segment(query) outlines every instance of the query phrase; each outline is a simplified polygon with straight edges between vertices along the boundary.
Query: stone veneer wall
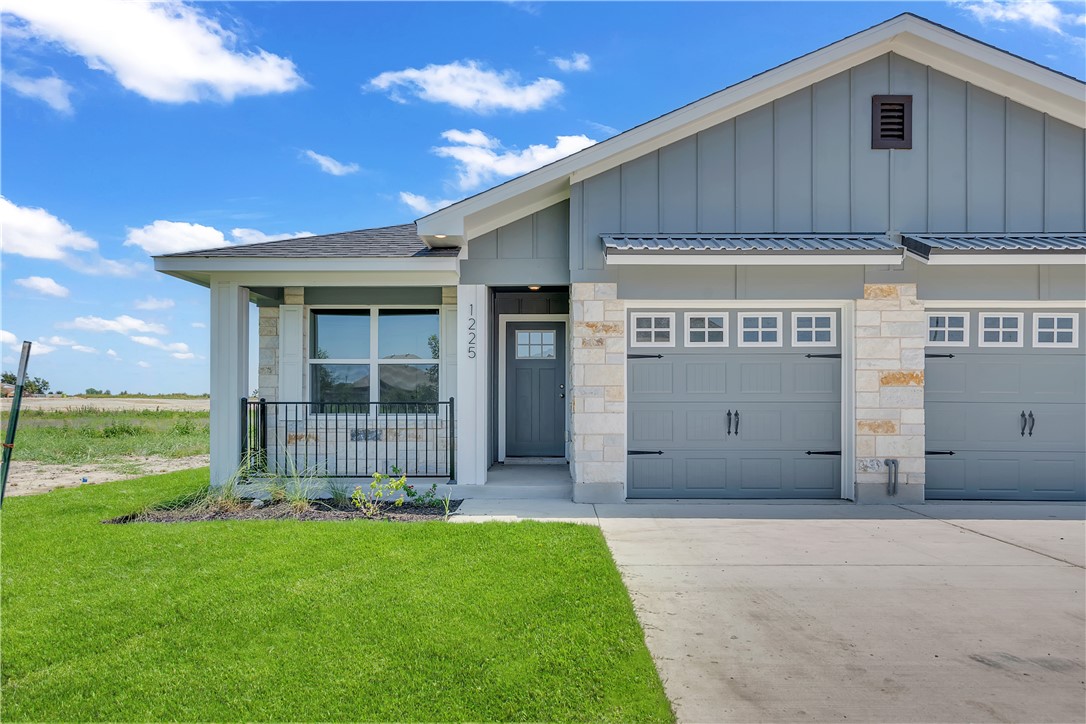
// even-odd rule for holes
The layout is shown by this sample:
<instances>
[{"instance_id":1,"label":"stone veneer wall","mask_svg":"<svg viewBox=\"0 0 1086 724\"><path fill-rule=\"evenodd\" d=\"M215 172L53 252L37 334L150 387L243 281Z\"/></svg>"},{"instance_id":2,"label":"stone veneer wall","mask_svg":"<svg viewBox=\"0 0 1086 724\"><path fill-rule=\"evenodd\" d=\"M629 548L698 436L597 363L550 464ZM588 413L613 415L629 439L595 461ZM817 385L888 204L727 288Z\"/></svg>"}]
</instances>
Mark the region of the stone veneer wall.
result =
<instances>
[{"instance_id":1,"label":"stone veneer wall","mask_svg":"<svg viewBox=\"0 0 1086 724\"><path fill-rule=\"evenodd\" d=\"M625 499L626 468L626 353L624 304L617 299L617 285L612 283L572 283L571 288L572 341L571 423L572 445L571 473L574 483L574 501L579 502L617 502Z\"/></svg>"},{"instance_id":2,"label":"stone veneer wall","mask_svg":"<svg viewBox=\"0 0 1086 724\"><path fill-rule=\"evenodd\" d=\"M279 361L279 307L258 307L258 397L274 402L278 399Z\"/></svg>"},{"instance_id":3,"label":"stone veneer wall","mask_svg":"<svg viewBox=\"0 0 1086 724\"><path fill-rule=\"evenodd\" d=\"M924 498L925 466L924 370L925 360L926 324L923 304L917 298L916 284L867 284L864 288L864 298L856 302L855 338L856 434L856 502L921 502ZM896 495L891 499L887 493L886 458L899 460L899 483Z\"/></svg>"}]
</instances>

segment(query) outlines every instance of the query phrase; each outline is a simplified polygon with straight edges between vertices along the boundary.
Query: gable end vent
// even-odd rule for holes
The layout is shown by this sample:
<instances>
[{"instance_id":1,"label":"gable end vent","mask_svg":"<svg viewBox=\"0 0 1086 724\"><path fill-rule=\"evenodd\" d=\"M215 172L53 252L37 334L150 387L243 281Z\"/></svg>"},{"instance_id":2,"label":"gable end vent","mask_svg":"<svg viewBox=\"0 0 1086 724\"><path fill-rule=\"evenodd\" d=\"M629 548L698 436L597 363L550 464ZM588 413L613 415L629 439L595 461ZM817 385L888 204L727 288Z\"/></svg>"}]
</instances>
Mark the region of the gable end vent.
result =
<instances>
[{"instance_id":1,"label":"gable end vent","mask_svg":"<svg viewBox=\"0 0 1086 724\"><path fill-rule=\"evenodd\" d=\"M912 95L877 95L872 97L872 136L871 145L872 149L912 149Z\"/></svg>"}]
</instances>

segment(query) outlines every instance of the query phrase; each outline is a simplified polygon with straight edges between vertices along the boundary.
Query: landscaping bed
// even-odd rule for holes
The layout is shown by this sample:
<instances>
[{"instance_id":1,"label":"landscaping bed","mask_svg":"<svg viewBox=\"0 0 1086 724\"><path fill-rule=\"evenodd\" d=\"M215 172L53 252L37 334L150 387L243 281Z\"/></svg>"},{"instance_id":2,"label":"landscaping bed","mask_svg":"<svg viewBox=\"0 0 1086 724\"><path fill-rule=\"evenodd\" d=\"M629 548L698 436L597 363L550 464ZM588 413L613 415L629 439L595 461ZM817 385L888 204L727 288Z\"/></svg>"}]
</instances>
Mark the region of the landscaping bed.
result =
<instances>
[{"instance_id":1,"label":"landscaping bed","mask_svg":"<svg viewBox=\"0 0 1086 724\"><path fill-rule=\"evenodd\" d=\"M460 507L461 500L450 500L447 514L444 506L406 504L398 507L391 503L380 503L378 511L372 514L363 511L352 505L337 505L332 502L311 502L302 507L297 504L286 502L266 504L255 507L246 502L236 505L203 505L158 509L154 508L104 521L111 524L134 523L165 523L233 520L272 520L327 521L360 519L409 522L444 521Z\"/></svg>"}]
</instances>

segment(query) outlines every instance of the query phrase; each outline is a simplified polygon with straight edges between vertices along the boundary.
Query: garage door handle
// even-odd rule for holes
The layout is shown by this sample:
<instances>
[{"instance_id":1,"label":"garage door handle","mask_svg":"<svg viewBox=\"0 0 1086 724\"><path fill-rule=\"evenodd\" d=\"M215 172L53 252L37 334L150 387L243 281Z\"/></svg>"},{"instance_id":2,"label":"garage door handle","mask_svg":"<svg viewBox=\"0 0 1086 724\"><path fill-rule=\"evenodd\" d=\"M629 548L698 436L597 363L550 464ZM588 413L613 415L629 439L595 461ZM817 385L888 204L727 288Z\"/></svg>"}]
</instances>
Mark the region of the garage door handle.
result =
<instances>
[{"instance_id":1,"label":"garage door handle","mask_svg":"<svg viewBox=\"0 0 1086 724\"><path fill-rule=\"evenodd\" d=\"M1029 436L1032 436L1033 434L1035 423L1035 418L1031 410L1028 416L1029 421L1029 425L1028 432Z\"/></svg>"},{"instance_id":2,"label":"garage door handle","mask_svg":"<svg viewBox=\"0 0 1086 724\"><path fill-rule=\"evenodd\" d=\"M729 436L732 434L732 411L728 409L727 414L727 430L726 435Z\"/></svg>"},{"instance_id":3,"label":"garage door handle","mask_svg":"<svg viewBox=\"0 0 1086 724\"><path fill-rule=\"evenodd\" d=\"M737 437L739 435L740 423L740 415L737 409L734 414L735 422L735 429L734 433Z\"/></svg>"},{"instance_id":4,"label":"garage door handle","mask_svg":"<svg viewBox=\"0 0 1086 724\"><path fill-rule=\"evenodd\" d=\"M1021 423L1020 436L1025 436L1027 424L1027 417L1025 411L1023 410L1020 417Z\"/></svg>"}]
</instances>

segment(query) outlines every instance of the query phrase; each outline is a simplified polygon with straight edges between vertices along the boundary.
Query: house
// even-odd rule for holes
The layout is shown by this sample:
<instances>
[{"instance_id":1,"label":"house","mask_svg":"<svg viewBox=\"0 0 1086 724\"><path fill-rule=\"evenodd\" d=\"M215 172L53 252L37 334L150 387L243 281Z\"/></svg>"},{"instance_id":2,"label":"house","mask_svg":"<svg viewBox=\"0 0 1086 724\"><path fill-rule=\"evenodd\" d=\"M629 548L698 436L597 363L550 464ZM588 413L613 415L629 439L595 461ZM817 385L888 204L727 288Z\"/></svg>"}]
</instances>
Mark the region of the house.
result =
<instances>
[{"instance_id":1,"label":"house","mask_svg":"<svg viewBox=\"0 0 1086 724\"><path fill-rule=\"evenodd\" d=\"M915 502L932 499L1082 500L1086 495L1086 130L1086 84L907 13L779 66L561 160L405 225L156 257L157 270L210 287L212 306L212 476L225 481L246 447L259 450L276 466L293 457L327 475L360 476L391 465L469 485L484 485L493 466L513 458L566 458L577 502L642 498L841 498L864 502ZM260 402L246 402L247 316L252 302L259 313Z\"/></svg>"}]
</instances>

